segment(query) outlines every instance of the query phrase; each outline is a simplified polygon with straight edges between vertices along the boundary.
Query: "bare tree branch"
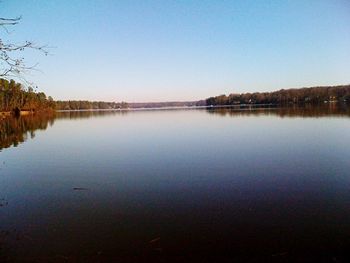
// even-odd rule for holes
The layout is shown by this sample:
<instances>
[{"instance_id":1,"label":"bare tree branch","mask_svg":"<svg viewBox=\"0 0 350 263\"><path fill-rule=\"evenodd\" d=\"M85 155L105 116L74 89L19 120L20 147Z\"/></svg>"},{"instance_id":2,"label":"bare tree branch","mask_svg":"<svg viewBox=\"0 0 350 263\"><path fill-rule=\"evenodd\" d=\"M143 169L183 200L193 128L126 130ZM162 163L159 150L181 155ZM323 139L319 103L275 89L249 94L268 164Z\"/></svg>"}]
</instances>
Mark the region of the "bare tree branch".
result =
<instances>
[{"instance_id":1,"label":"bare tree branch","mask_svg":"<svg viewBox=\"0 0 350 263\"><path fill-rule=\"evenodd\" d=\"M36 69L37 64L30 66L25 64L24 58L22 53L27 50L33 50L38 51L44 54L44 55L48 55L47 46L41 46L37 45L30 41L26 41L23 43L15 44L17 43L5 42L0 36L0 77L5 78L9 78L13 77L23 79L23 74ZM8 27L16 25L21 21L21 17L13 18L4 18L0 17L0 27L4 29L9 36Z\"/></svg>"}]
</instances>

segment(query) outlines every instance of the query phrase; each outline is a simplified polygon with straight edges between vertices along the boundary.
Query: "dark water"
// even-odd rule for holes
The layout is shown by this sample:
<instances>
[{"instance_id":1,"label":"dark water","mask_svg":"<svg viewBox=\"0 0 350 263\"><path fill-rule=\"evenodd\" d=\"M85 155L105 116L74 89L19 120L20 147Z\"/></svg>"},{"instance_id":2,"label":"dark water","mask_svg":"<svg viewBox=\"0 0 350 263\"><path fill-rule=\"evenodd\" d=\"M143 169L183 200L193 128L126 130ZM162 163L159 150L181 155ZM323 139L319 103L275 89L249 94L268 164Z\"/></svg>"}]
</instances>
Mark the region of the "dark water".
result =
<instances>
[{"instance_id":1,"label":"dark water","mask_svg":"<svg viewBox=\"0 0 350 263\"><path fill-rule=\"evenodd\" d=\"M350 253L350 109L342 107L327 106L320 108L260 109L176 110L121 112L82 112L29 116L16 119L8 118L0 121L0 262L223 262L348 262Z\"/></svg>"}]
</instances>

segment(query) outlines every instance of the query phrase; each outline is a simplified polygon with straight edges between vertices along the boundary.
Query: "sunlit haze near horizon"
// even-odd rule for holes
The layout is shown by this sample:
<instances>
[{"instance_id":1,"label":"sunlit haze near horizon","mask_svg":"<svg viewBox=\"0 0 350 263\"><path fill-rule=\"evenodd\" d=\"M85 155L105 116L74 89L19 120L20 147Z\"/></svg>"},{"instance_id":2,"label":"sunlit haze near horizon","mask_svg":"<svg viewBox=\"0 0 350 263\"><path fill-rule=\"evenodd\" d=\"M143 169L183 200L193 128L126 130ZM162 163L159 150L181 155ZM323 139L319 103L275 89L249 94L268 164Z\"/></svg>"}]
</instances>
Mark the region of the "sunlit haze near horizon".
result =
<instances>
[{"instance_id":1,"label":"sunlit haze near horizon","mask_svg":"<svg viewBox=\"0 0 350 263\"><path fill-rule=\"evenodd\" d=\"M1 0L0 5L0 16L8 18L22 16L20 24L10 28L9 35L2 29L1 38L16 42L31 40L36 43L50 46L50 56L45 56L36 52L24 54L29 65L38 63L38 71L31 72L25 78L37 85L39 90L56 99L79 99L132 102L197 100L222 94L263 91L324 85L350 84L350 2L345 0L333 1L152 1L87 1Z\"/></svg>"}]
</instances>

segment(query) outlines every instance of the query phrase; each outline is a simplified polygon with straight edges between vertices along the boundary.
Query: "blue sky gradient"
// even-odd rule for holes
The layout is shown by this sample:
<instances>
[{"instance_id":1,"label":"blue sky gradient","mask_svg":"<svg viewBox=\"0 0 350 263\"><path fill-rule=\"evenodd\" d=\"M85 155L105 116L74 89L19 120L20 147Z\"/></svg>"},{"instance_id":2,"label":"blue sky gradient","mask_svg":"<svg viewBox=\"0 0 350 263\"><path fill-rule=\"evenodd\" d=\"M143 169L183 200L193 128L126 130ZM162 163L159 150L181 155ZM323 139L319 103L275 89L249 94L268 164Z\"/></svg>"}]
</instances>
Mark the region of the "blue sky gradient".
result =
<instances>
[{"instance_id":1,"label":"blue sky gradient","mask_svg":"<svg viewBox=\"0 0 350 263\"><path fill-rule=\"evenodd\" d=\"M35 53L25 54L28 64L40 63L38 67L42 72L33 72L25 77L38 85L41 90L57 99L81 99L115 101L165 101L202 99L214 95L234 93L277 90L283 88L324 85L350 84L350 2L345 0L331 1L314 0L306 1L149 1L122 1L62 0L58 1L32 0L2 0L0 4L0 16L11 17L22 15L22 21L7 35L4 31L0 32L2 38L16 41L29 40L55 47L50 49L51 55L46 57Z\"/></svg>"}]
</instances>

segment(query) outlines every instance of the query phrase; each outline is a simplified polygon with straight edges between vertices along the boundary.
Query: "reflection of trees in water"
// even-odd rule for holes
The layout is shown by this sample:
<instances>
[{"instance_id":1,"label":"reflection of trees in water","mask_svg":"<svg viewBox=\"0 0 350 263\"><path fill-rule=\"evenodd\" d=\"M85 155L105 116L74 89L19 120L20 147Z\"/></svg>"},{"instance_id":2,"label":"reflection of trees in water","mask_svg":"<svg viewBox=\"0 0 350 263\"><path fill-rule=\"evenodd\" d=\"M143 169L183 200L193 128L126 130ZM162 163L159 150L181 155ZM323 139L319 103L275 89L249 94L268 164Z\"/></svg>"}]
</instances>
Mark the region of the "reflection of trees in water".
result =
<instances>
[{"instance_id":1,"label":"reflection of trees in water","mask_svg":"<svg viewBox=\"0 0 350 263\"><path fill-rule=\"evenodd\" d=\"M0 151L5 148L16 146L24 142L29 138L35 138L35 130L46 130L48 127L53 125L56 119L78 119L96 117L101 117L111 115L122 115L126 114L126 111L73 111L71 112L46 112L38 113L17 117L10 116L4 117L0 115ZM18 238L18 233L7 231L0 229L0 262L10 262L8 259L6 243L9 239ZM0 196L0 209L3 209L7 204L7 200Z\"/></svg>"},{"instance_id":2,"label":"reflection of trees in water","mask_svg":"<svg viewBox=\"0 0 350 263\"><path fill-rule=\"evenodd\" d=\"M36 130L47 130L48 125L52 126L54 122L55 118L55 112L49 113L31 114L26 116L16 117L8 116L4 118L0 116L0 151L5 148L16 146L26 141L29 137L34 139ZM11 262L8 257L8 252L9 248L6 244L11 240L18 238L18 233L14 230L10 231L0 228L0 262ZM8 202L1 194L0 199L0 209L7 209L4 207L8 205Z\"/></svg>"},{"instance_id":3,"label":"reflection of trees in water","mask_svg":"<svg viewBox=\"0 0 350 263\"><path fill-rule=\"evenodd\" d=\"M108 110L101 110L93 111L88 110L84 111L60 111L56 112L56 118L61 119L78 119L85 118L100 117L114 115L124 115L128 113L128 111L124 110L118 110L114 111Z\"/></svg>"},{"instance_id":4,"label":"reflection of trees in water","mask_svg":"<svg viewBox=\"0 0 350 263\"><path fill-rule=\"evenodd\" d=\"M344 104L329 103L324 105L318 106L307 105L300 107L296 106L290 107L270 107L248 106L243 107L237 106L232 107L214 108L208 108L207 112L211 114L215 114L223 116L239 117L240 116L256 116L267 115L283 117L300 117L304 118L309 117L317 118L318 117L335 116L339 116L350 117L350 107Z\"/></svg>"},{"instance_id":5,"label":"reflection of trees in water","mask_svg":"<svg viewBox=\"0 0 350 263\"><path fill-rule=\"evenodd\" d=\"M47 129L48 125L53 125L55 117L55 113L43 113L41 114L36 114L19 117L18 118L12 117L7 117L0 120L0 149L7 148L12 146L16 146L26 141L28 137L33 138L35 137L35 130L43 130Z\"/></svg>"},{"instance_id":6,"label":"reflection of trees in water","mask_svg":"<svg viewBox=\"0 0 350 263\"><path fill-rule=\"evenodd\" d=\"M50 112L31 114L19 117L18 118L11 116L6 117L0 120L0 151L5 148L8 148L12 146L16 147L21 143L25 142L29 138L35 138L35 130L46 130L49 124L51 127L54 123L55 119L78 119L96 117L101 117L111 115L123 115L127 113L124 111L74 111L70 112Z\"/></svg>"},{"instance_id":7,"label":"reflection of trees in water","mask_svg":"<svg viewBox=\"0 0 350 263\"><path fill-rule=\"evenodd\" d=\"M0 151L5 148L16 146L30 138L35 138L35 130L46 130L49 125L52 126L56 118L57 119L80 119L98 117L103 117L117 115L121 116L129 113L129 111L68 111L66 112L44 113L22 116L18 118L9 116L0 120ZM283 117L314 117L337 116L346 116L350 117L350 107L343 104L330 103L320 106L307 105L302 107L284 107L280 108L276 107L243 106L235 106L227 108L207 108L207 113L223 116L239 117L240 116L256 116L267 115Z\"/></svg>"}]
</instances>

